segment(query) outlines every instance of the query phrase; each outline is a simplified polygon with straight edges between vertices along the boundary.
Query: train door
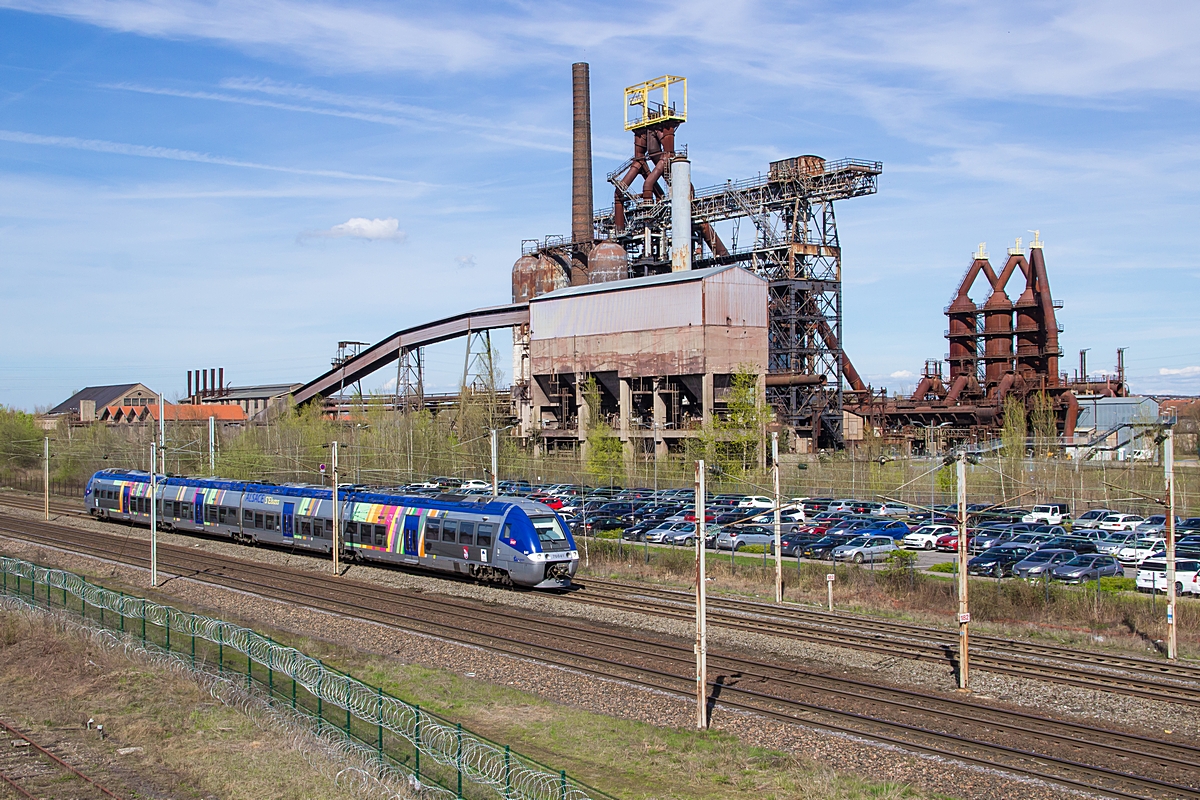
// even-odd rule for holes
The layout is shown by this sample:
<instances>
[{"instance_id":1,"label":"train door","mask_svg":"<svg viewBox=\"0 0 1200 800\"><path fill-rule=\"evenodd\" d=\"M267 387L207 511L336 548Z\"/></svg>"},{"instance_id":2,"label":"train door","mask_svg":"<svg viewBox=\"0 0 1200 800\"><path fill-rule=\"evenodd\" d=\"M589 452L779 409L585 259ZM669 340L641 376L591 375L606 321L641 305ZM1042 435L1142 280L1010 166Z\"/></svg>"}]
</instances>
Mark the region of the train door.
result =
<instances>
[{"instance_id":1,"label":"train door","mask_svg":"<svg viewBox=\"0 0 1200 800\"><path fill-rule=\"evenodd\" d=\"M131 495L132 487L127 485L122 487L121 494L121 508L120 510L126 513L131 513Z\"/></svg>"},{"instance_id":2,"label":"train door","mask_svg":"<svg viewBox=\"0 0 1200 800\"><path fill-rule=\"evenodd\" d=\"M197 490L194 495L193 512L193 521L198 527L203 527L204 521L204 508L205 494L203 490Z\"/></svg>"},{"instance_id":3,"label":"train door","mask_svg":"<svg viewBox=\"0 0 1200 800\"><path fill-rule=\"evenodd\" d=\"M282 522L281 529L283 538L286 543L292 543L294 534L293 531L293 524L295 504L290 502L284 502L283 507Z\"/></svg>"},{"instance_id":4,"label":"train door","mask_svg":"<svg viewBox=\"0 0 1200 800\"><path fill-rule=\"evenodd\" d=\"M404 555L417 556L419 553L419 527L420 517L416 515L407 515L404 517L403 538L403 543L402 547Z\"/></svg>"}]
</instances>

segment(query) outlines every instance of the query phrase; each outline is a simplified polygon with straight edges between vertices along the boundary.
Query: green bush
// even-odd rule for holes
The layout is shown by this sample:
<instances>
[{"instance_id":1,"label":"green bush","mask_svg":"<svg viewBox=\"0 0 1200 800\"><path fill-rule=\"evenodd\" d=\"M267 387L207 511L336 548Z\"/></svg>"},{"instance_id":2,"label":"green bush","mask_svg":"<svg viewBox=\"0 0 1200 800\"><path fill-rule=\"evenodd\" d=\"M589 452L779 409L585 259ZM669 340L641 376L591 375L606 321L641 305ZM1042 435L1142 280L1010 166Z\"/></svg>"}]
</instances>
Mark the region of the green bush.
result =
<instances>
[{"instance_id":1,"label":"green bush","mask_svg":"<svg viewBox=\"0 0 1200 800\"><path fill-rule=\"evenodd\" d=\"M1101 591L1113 593L1137 590L1136 581L1134 578L1122 577L1106 577L1100 579L1100 587Z\"/></svg>"},{"instance_id":2,"label":"green bush","mask_svg":"<svg viewBox=\"0 0 1200 800\"><path fill-rule=\"evenodd\" d=\"M757 545L744 545L737 550L737 554L761 554L770 550L768 545L755 544Z\"/></svg>"},{"instance_id":3,"label":"green bush","mask_svg":"<svg viewBox=\"0 0 1200 800\"><path fill-rule=\"evenodd\" d=\"M957 571L956 562L952 561L948 561L935 564L926 569L928 570L926 571L938 573L953 573Z\"/></svg>"}]
</instances>

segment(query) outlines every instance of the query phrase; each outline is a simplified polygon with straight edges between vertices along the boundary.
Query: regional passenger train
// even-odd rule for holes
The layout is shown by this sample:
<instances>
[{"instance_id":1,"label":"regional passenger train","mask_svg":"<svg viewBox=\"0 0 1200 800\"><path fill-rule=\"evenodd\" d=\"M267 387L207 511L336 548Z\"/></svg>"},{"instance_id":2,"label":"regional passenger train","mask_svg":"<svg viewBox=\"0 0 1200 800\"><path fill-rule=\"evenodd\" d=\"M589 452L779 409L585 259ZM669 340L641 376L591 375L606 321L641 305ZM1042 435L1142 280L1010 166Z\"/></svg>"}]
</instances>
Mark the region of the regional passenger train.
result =
<instances>
[{"instance_id":1,"label":"regional passenger train","mask_svg":"<svg viewBox=\"0 0 1200 800\"><path fill-rule=\"evenodd\" d=\"M569 530L553 510L542 504L521 498L405 496L354 487L338 493L338 517L342 527L341 548L346 558L414 567L469 576L482 580L538 588L568 588L578 565L578 553ZM333 551L332 489L312 486L259 484L216 479L158 477L157 493L159 528L182 533L203 533L242 542L281 545L328 555ZM94 517L150 526L150 473L108 469L95 473L85 489L85 505Z\"/></svg>"}]
</instances>

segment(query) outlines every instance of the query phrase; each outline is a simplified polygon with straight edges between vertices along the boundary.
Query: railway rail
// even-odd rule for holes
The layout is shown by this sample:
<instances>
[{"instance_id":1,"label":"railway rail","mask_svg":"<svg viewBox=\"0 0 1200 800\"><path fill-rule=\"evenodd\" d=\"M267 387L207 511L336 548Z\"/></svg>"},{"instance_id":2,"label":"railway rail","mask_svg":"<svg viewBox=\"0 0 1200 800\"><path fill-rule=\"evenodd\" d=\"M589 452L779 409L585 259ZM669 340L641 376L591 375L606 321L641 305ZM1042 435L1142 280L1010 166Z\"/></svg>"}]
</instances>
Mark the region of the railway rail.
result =
<instances>
[{"instance_id":1,"label":"railway rail","mask_svg":"<svg viewBox=\"0 0 1200 800\"><path fill-rule=\"evenodd\" d=\"M1008 771L1089 792L1123 798L1200 798L1200 749L1183 742L1148 737L1144 732L1115 730L996 707L968 700L848 680L726 651L713 650L709 662L711 709L737 710L886 743L912 751ZM495 607L440 594L432 604L428 595L294 569L275 567L162 543L159 547L160 571L299 606L433 636L682 697L692 697L694 657L689 643L570 620L560 620L507 606ZM67 526L0 517L0 534L140 567L149 564L143 539L83 531Z\"/></svg>"},{"instance_id":2,"label":"railway rail","mask_svg":"<svg viewBox=\"0 0 1200 800\"><path fill-rule=\"evenodd\" d=\"M120 800L119 796L63 759L50 748L36 741L29 735L0 719L0 725L9 746L0 749L0 786L27 800L41 800L48 797L70 797L76 800L90 800L94 798L106 798L110 800Z\"/></svg>"}]
</instances>

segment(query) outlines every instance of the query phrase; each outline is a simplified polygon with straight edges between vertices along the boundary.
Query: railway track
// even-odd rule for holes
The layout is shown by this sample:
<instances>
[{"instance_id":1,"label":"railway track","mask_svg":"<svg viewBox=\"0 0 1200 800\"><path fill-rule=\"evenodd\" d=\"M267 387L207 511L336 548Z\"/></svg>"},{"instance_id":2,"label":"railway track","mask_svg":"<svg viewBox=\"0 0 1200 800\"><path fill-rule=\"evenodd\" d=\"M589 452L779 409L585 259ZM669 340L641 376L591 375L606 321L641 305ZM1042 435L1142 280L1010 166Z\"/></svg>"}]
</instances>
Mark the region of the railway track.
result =
<instances>
[{"instance_id":1,"label":"railway track","mask_svg":"<svg viewBox=\"0 0 1200 800\"><path fill-rule=\"evenodd\" d=\"M8 746L0 745L0 790L6 789L18 797L28 800L42 800L46 798L71 798L75 800L120 800L119 796L103 786L55 753L51 747L39 743L30 736L0 719L0 734Z\"/></svg>"},{"instance_id":2,"label":"railway track","mask_svg":"<svg viewBox=\"0 0 1200 800\"><path fill-rule=\"evenodd\" d=\"M1081 790L1121 798L1200 798L1200 749L1185 743L1148 737L1142 732L1107 729L982 704L963 699L847 680L730 652L711 651L709 664L711 709L744 711L882 742L916 752L1002 769ZM579 619L560 620L506 606L496 607L438 594L432 603L430 595L279 567L168 545L159 545L160 571L292 604L476 646L494 652L537 661L688 698L694 691L694 658L690 643L598 626L582 627ZM139 567L148 566L143 539L82 531L71 527L0 517L0 533Z\"/></svg>"},{"instance_id":3,"label":"railway track","mask_svg":"<svg viewBox=\"0 0 1200 800\"><path fill-rule=\"evenodd\" d=\"M971 663L976 668L1017 677L1031 678L1084 688L1099 689L1142 698L1200 706L1200 666L976 635L972 636ZM805 608L708 595L708 625L855 649L891 656L930 662L957 664L957 633L940 629ZM580 590L564 596L576 601L624 611L632 610L680 619L694 619L694 600L691 592L588 578L580 582Z\"/></svg>"},{"instance_id":4,"label":"railway track","mask_svg":"<svg viewBox=\"0 0 1200 800\"><path fill-rule=\"evenodd\" d=\"M973 667L1013 677L1034 679L1086 689L1098 689L1148 700L1162 700L1200 707L1200 665L1071 648L976 634L972 636L972 661ZM958 632L908 623L900 623L847 613L832 613L817 608L782 605L710 595L708 605L710 626L853 649L887 656L957 666ZM680 619L694 618L692 592L589 578L579 583L580 590L562 596L575 601L622 611L633 611ZM38 511L43 507L41 498L7 492L0 495L0 502ZM51 513L66 515L85 515L77 504L52 498Z\"/></svg>"}]
</instances>

